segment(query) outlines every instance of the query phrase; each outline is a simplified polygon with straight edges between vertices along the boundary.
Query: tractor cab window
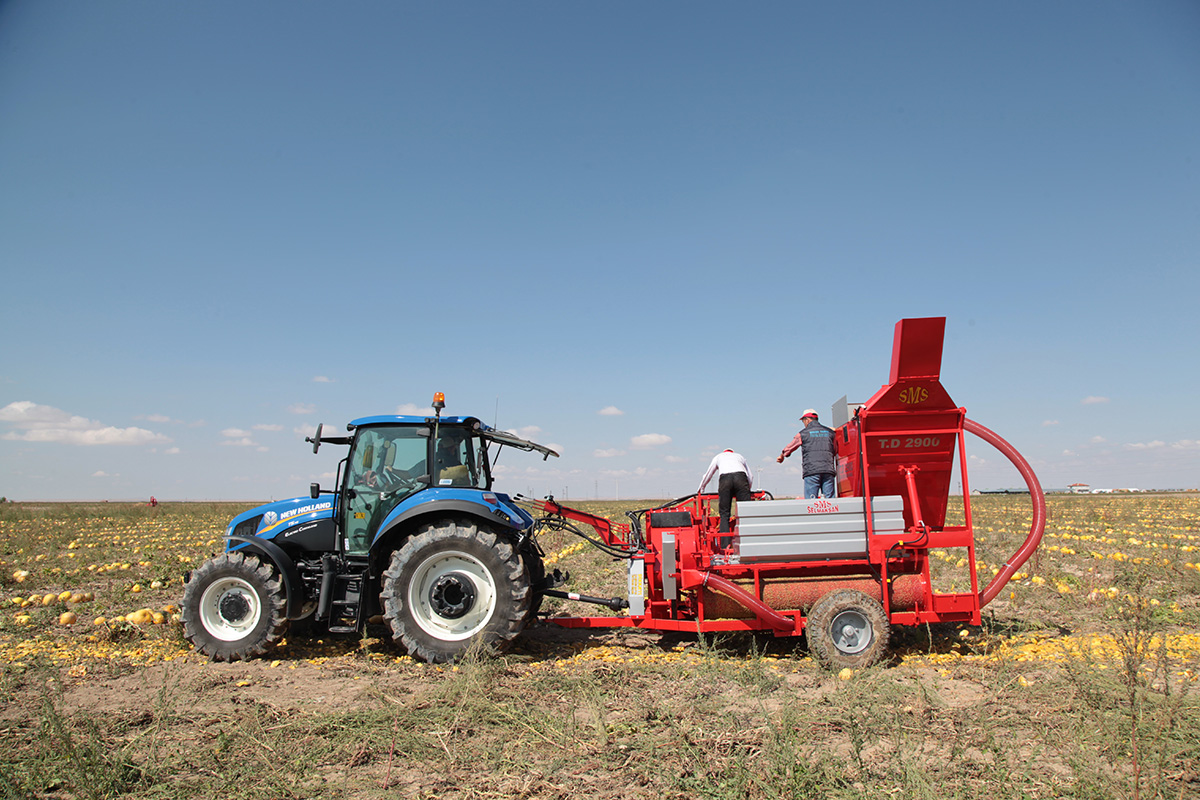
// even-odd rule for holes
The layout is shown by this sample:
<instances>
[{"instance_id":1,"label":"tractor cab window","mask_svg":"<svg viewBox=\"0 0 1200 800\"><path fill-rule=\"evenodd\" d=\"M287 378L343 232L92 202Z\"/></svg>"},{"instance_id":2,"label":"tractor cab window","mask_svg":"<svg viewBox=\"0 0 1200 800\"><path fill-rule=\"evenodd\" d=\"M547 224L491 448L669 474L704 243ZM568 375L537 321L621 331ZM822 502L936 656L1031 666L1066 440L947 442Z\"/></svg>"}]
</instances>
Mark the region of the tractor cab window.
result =
<instances>
[{"instance_id":1,"label":"tractor cab window","mask_svg":"<svg viewBox=\"0 0 1200 800\"><path fill-rule=\"evenodd\" d=\"M428 440L417 427L381 427L360 429L350 455L346 483L347 495L343 513L343 528L346 534L346 549L351 552L366 552L379 525L393 507L406 497L430 484L426 468Z\"/></svg>"},{"instance_id":2,"label":"tractor cab window","mask_svg":"<svg viewBox=\"0 0 1200 800\"><path fill-rule=\"evenodd\" d=\"M472 436L470 431L460 428L441 428L435 448L435 468L432 485L457 487L488 488L486 471L481 465L484 459L481 441Z\"/></svg>"}]
</instances>

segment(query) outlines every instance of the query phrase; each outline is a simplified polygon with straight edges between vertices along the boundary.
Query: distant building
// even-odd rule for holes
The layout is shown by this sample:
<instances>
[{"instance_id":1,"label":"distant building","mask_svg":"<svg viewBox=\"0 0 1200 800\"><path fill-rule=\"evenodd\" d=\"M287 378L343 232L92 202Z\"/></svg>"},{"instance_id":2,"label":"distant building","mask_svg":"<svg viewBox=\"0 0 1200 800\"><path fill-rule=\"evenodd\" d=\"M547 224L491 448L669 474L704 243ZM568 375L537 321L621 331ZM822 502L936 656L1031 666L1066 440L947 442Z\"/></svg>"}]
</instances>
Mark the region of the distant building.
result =
<instances>
[{"instance_id":1,"label":"distant building","mask_svg":"<svg viewBox=\"0 0 1200 800\"><path fill-rule=\"evenodd\" d=\"M1091 492L1089 484L1083 483L1074 483L1068 485L1068 492L1079 494L1087 494Z\"/></svg>"}]
</instances>

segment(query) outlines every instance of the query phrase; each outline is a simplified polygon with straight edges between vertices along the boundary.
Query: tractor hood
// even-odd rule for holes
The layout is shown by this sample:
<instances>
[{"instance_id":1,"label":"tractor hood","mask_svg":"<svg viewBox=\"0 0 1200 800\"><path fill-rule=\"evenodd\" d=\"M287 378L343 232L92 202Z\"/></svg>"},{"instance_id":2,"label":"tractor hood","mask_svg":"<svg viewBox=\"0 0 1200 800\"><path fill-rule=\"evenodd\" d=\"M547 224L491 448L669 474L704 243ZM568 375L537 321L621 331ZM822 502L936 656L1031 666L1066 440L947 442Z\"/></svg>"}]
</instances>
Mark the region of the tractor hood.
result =
<instances>
[{"instance_id":1,"label":"tractor hood","mask_svg":"<svg viewBox=\"0 0 1200 800\"><path fill-rule=\"evenodd\" d=\"M272 538L280 531L302 523L333 516L335 502L332 496L324 495L315 500L309 497L302 497L268 503L246 511L238 515L229 524L225 535L254 535Z\"/></svg>"}]
</instances>

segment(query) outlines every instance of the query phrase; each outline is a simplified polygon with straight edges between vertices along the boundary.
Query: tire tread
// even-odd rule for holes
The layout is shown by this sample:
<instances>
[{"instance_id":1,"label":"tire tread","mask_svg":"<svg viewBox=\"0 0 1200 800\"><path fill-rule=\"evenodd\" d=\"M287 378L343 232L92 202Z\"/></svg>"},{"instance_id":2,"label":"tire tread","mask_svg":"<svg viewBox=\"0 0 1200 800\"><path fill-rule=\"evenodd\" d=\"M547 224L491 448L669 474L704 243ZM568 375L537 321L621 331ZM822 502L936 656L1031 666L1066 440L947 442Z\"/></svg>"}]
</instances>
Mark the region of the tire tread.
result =
<instances>
[{"instance_id":1,"label":"tire tread","mask_svg":"<svg viewBox=\"0 0 1200 800\"><path fill-rule=\"evenodd\" d=\"M229 551L217 555L205 562L193 572L185 587L181 604L181 615L185 636L199 652L218 662L246 661L261 656L271 649L284 637L289 625L286 613L286 597L278 572L272 564L266 563L256 555L235 551ZM205 628L199 613L199 599L205 586L212 580L230 574L236 574L257 586L263 615L267 617L267 622L253 639L249 636L237 641L224 641L211 636Z\"/></svg>"}]
</instances>

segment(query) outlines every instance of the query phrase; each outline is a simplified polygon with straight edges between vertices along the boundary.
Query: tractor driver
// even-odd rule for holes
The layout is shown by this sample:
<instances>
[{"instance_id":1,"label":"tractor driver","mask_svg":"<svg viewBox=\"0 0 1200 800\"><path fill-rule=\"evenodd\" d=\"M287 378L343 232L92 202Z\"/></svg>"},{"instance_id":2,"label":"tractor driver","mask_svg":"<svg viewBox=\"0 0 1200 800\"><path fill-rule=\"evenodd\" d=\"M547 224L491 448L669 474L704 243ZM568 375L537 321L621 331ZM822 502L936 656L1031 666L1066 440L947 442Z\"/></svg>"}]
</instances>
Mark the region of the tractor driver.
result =
<instances>
[{"instance_id":1,"label":"tractor driver","mask_svg":"<svg viewBox=\"0 0 1200 800\"><path fill-rule=\"evenodd\" d=\"M462 452L464 441L462 436L444 435L439 438L435 453L436 484L441 485L469 485L468 467L463 462Z\"/></svg>"},{"instance_id":2,"label":"tractor driver","mask_svg":"<svg viewBox=\"0 0 1200 800\"><path fill-rule=\"evenodd\" d=\"M472 470L464 461L463 450L468 443L463 435L451 431L439 436L435 446L433 475L429 471L424 458L409 470L391 470L409 480L416 480L424 482L432 481L432 485L445 486L472 486Z\"/></svg>"}]
</instances>

